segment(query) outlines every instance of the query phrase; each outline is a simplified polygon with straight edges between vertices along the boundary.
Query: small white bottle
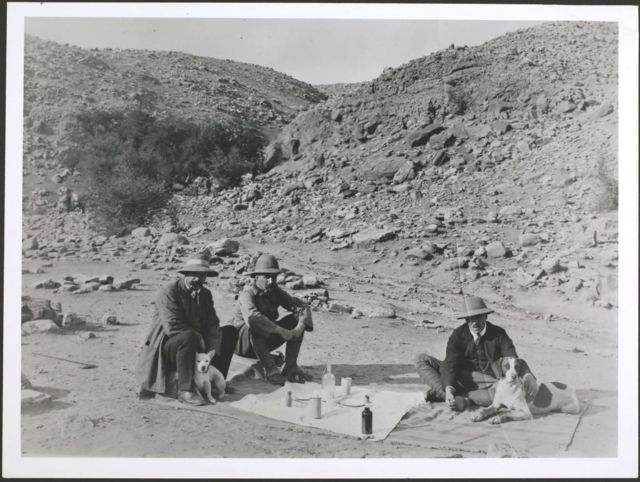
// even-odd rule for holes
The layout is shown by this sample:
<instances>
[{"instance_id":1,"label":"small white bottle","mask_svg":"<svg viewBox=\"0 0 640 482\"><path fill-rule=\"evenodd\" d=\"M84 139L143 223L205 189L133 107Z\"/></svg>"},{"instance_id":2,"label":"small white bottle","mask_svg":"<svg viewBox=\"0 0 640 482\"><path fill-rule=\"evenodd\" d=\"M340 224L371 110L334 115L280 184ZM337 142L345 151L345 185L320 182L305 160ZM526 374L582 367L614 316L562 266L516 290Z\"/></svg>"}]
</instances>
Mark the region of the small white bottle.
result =
<instances>
[{"instance_id":1,"label":"small white bottle","mask_svg":"<svg viewBox=\"0 0 640 482\"><path fill-rule=\"evenodd\" d=\"M334 399L335 380L335 376L331 373L331 364L327 364L325 371L322 376L322 394L323 398L327 401Z\"/></svg>"}]
</instances>

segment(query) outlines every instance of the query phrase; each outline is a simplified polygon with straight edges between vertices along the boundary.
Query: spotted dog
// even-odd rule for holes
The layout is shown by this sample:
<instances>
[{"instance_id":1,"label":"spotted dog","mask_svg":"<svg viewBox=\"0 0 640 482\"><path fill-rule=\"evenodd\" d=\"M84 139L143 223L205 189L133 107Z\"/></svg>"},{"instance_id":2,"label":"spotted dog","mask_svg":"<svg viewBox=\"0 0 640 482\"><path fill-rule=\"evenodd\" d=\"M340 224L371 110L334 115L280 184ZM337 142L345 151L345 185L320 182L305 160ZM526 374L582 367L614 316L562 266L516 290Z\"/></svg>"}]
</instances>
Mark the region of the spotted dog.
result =
<instances>
[{"instance_id":1,"label":"spotted dog","mask_svg":"<svg viewBox=\"0 0 640 482\"><path fill-rule=\"evenodd\" d=\"M531 419L535 416L555 411L576 414L580 412L580 405L576 391L559 382L538 382L529 369L525 361L519 358L505 357L495 363L494 372L503 374L495 386L495 395L491 406L479 409L471 415L471 420L477 422L487 419L493 424L498 424L510 421Z\"/></svg>"}]
</instances>

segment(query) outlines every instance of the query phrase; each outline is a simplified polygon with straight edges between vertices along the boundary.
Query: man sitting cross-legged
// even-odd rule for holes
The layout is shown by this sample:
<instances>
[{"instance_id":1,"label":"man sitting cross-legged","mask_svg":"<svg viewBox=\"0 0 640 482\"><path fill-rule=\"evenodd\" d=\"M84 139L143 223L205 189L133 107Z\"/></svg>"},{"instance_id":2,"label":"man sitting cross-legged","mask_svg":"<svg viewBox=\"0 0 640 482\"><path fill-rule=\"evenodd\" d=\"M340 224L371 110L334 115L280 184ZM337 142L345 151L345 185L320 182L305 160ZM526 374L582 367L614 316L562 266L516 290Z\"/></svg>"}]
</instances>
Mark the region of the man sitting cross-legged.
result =
<instances>
[{"instance_id":1,"label":"man sitting cross-legged","mask_svg":"<svg viewBox=\"0 0 640 482\"><path fill-rule=\"evenodd\" d=\"M443 362L427 354L421 354L416 357L416 367L422 381L430 387L425 398L429 401L445 401L449 407L462 412L471 402L481 406L488 406L492 403L494 392L493 386L498 381L491 365L502 357L517 357L514 345L504 329L487 321L488 314L493 313L486 305L483 299L473 296L464 296L462 313L456 318L465 319L465 323L457 327L450 336L446 349L446 356Z\"/></svg>"}]
</instances>

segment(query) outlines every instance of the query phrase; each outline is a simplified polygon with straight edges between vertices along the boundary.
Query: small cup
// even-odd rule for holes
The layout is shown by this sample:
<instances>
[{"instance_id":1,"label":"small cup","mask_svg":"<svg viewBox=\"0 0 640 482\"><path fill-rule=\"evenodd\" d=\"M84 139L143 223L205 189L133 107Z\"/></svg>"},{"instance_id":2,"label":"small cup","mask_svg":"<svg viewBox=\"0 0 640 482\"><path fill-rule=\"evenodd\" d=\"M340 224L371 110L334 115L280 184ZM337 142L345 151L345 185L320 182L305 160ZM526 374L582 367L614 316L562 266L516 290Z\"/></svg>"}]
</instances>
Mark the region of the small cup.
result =
<instances>
[{"instance_id":1,"label":"small cup","mask_svg":"<svg viewBox=\"0 0 640 482\"><path fill-rule=\"evenodd\" d=\"M310 398L309 403L309 417L316 419L321 419L321 401L322 401L321 397L314 396Z\"/></svg>"},{"instance_id":2,"label":"small cup","mask_svg":"<svg viewBox=\"0 0 640 482\"><path fill-rule=\"evenodd\" d=\"M341 381L341 386L343 391L343 395L346 396L350 394L351 392L352 378L348 377L343 377Z\"/></svg>"}]
</instances>

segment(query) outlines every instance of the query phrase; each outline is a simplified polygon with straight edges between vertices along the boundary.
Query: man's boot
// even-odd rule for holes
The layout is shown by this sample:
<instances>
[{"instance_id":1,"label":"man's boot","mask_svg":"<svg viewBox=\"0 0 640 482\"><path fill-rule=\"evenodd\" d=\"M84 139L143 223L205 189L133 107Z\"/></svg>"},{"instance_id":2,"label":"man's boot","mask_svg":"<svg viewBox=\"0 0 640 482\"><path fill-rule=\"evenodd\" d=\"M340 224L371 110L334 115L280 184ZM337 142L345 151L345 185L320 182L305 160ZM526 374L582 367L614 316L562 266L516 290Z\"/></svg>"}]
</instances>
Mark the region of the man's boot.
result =
<instances>
[{"instance_id":1,"label":"man's boot","mask_svg":"<svg viewBox=\"0 0 640 482\"><path fill-rule=\"evenodd\" d=\"M291 340L286 343L285 362L281 372L287 381L300 383L304 383L307 381L312 381L313 377L304 372L297 364L297 360L302 343L302 338L295 340Z\"/></svg>"}]
</instances>

